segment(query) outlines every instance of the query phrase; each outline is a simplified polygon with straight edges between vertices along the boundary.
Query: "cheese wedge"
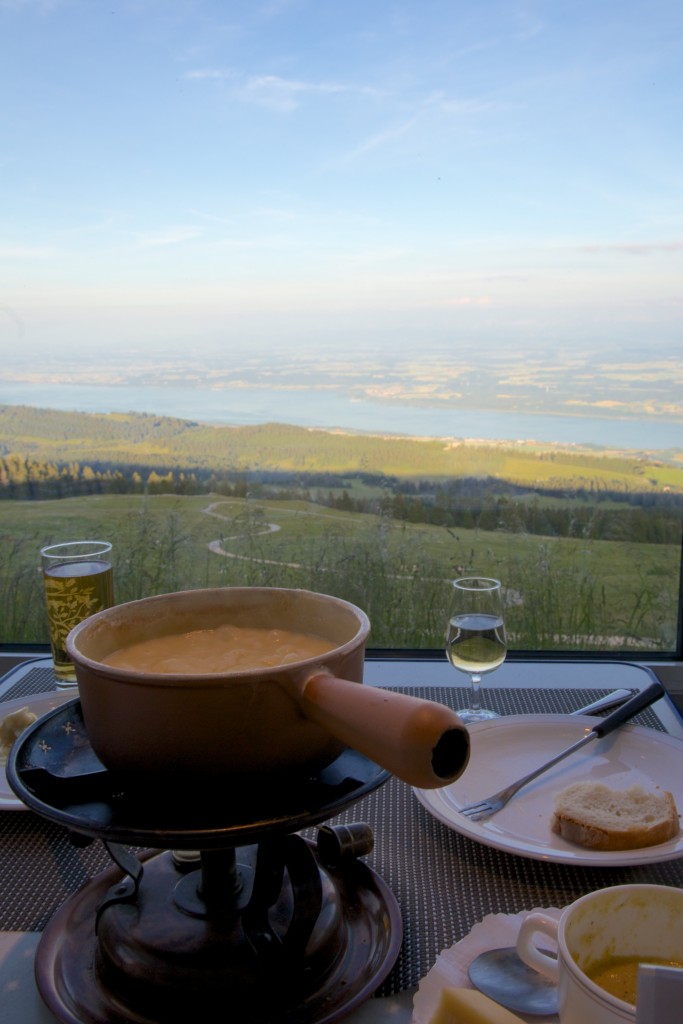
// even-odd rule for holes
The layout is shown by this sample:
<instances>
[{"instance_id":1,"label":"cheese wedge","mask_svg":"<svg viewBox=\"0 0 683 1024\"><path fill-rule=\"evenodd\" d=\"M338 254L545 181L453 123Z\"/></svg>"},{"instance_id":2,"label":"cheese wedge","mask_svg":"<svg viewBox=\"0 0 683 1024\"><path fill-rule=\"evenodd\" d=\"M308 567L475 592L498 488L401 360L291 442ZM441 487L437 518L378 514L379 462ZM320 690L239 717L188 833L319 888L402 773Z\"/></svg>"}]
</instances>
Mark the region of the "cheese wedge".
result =
<instances>
[{"instance_id":1,"label":"cheese wedge","mask_svg":"<svg viewBox=\"0 0 683 1024\"><path fill-rule=\"evenodd\" d=\"M36 721L36 715L29 711L28 707L23 707L7 715L0 723L0 765L5 764L11 748L14 742L29 725Z\"/></svg>"},{"instance_id":2,"label":"cheese wedge","mask_svg":"<svg viewBox=\"0 0 683 1024\"><path fill-rule=\"evenodd\" d=\"M442 991L439 1005L428 1024L524 1024L523 1019L505 1009L478 990L463 988L447 988Z\"/></svg>"}]
</instances>

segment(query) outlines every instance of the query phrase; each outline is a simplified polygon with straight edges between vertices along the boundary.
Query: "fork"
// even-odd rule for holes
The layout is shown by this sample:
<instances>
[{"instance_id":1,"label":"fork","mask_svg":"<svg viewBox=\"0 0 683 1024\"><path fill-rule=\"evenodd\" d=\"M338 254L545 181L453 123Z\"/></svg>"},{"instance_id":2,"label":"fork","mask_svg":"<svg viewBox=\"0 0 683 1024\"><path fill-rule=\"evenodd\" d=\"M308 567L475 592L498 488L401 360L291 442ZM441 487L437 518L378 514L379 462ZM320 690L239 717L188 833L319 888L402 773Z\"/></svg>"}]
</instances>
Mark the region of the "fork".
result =
<instances>
[{"instance_id":1,"label":"fork","mask_svg":"<svg viewBox=\"0 0 683 1024\"><path fill-rule=\"evenodd\" d=\"M663 686L658 682L653 682L644 690L636 694L604 719L600 721L580 739L528 774L485 799L461 808L459 812L472 821L484 820L501 810L520 789L565 758L577 751L595 738L606 736L619 726L666 694Z\"/></svg>"}]
</instances>

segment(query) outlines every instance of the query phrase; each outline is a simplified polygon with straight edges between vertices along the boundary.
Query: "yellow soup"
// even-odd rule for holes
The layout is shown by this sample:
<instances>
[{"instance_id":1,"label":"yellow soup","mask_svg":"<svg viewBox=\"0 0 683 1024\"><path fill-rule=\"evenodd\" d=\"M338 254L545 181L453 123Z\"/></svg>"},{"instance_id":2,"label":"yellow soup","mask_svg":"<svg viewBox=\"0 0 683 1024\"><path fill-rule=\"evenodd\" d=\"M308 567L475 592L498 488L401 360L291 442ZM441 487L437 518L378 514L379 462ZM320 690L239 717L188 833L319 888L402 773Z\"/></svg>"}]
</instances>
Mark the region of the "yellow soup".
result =
<instances>
[{"instance_id":1,"label":"yellow soup","mask_svg":"<svg viewBox=\"0 0 683 1024\"><path fill-rule=\"evenodd\" d=\"M587 976L595 983L611 995L635 1006L636 1002L637 975L639 964L644 963L658 966L683 967L683 962L653 957L646 958L620 957L608 957L592 965L586 972Z\"/></svg>"}]
</instances>

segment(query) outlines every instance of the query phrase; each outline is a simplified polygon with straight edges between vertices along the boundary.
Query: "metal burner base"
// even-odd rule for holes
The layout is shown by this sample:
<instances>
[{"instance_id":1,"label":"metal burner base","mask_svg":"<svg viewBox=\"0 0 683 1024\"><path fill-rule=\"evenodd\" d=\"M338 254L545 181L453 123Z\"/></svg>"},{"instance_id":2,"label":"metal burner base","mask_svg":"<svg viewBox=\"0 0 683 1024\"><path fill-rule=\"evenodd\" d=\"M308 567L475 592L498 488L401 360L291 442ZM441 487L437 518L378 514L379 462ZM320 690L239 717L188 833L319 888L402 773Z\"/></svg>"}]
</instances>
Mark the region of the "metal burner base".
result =
<instances>
[{"instance_id":1,"label":"metal burner base","mask_svg":"<svg viewBox=\"0 0 683 1024\"><path fill-rule=\"evenodd\" d=\"M43 932L36 956L36 981L43 1001L62 1024L187 1024L187 1019L211 1019L206 1006L221 1006L221 1015L244 1024L333 1024L373 994L396 962L402 939L401 914L394 896L382 879L364 863L351 858L335 868L321 864L315 844L306 843L320 876L322 908L301 958L300 969L293 974L274 957L270 969L261 949L254 956L253 944L286 941L293 911L292 887L287 878L265 921L252 932L241 918L204 920L187 905L188 875L178 868L169 852L144 856L144 877L136 902L112 902L112 893L125 889L125 876L114 867L94 878L59 909ZM138 962L149 938L148 927L153 935L147 974L128 975L127 962ZM168 894L177 884L180 894L178 906ZM247 886L251 884L251 866L242 868ZM164 916L168 926L168 938L162 938Z\"/></svg>"}]
</instances>

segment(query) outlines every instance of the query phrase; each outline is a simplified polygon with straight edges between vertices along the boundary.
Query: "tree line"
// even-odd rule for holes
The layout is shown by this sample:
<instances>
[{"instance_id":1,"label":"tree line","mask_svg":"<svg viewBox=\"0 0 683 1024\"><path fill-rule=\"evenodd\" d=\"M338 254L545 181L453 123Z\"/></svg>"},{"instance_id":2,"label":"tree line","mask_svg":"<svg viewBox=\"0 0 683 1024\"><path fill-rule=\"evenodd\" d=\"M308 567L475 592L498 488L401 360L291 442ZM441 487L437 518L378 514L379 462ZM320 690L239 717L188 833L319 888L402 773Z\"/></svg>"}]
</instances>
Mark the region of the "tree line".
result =
<instances>
[{"instance_id":1,"label":"tree line","mask_svg":"<svg viewBox=\"0 0 683 1024\"><path fill-rule=\"evenodd\" d=\"M239 427L216 426L147 414L107 414L63 412L0 404L0 456L19 452L46 462L67 463L75 458L92 466L102 459L110 464L137 465L160 472L160 467L186 472L233 468L298 473L381 473L413 480L483 475L556 489L569 481L573 487L607 486L612 489L661 491L665 485L683 493L683 468L673 454L667 463L637 452L613 452L507 442L472 442L454 439L398 437L325 430L272 423Z\"/></svg>"},{"instance_id":2,"label":"tree line","mask_svg":"<svg viewBox=\"0 0 683 1024\"><path fill-rule=\"evenodd\" d=\"M629 491L580 486L572 490L565 481L560 492L547 487L532 488L487 476L444 480L407 480L379 473L361 472L345 474L203 469L182 470L164 465L122 464L44 461L29 456L14 454L0 457L0 499L38 501L99 494L216 494L227 497L306 501L349 512L387 515L398 521L460 529L522 533L542 536L660 544L680 544L683 503L683 494Z\"/></svg>"}]
</instances>

